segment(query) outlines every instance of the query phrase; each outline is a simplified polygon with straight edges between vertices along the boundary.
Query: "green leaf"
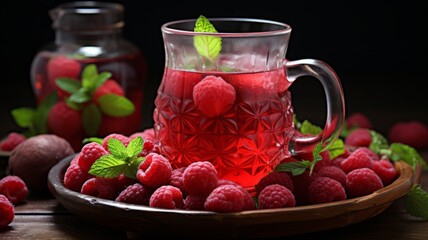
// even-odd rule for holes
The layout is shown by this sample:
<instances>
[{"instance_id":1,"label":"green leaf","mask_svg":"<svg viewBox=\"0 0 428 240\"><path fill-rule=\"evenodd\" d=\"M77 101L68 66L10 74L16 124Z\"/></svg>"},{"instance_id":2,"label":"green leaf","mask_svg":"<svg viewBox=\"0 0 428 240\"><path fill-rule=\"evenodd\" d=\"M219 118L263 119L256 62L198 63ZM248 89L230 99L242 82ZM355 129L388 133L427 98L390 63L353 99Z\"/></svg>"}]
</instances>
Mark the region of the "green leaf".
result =
<instances>
[{"instance_id":1,"label":"green leaf","mask_svg":"<svg viewBox=\"0 0 428 240\"><path fill-rule=\"evenodd\" d=\"M84 144L92 142L95 142L101 145L102 145L103 141L103 138L94 137L90 137L88 138L84 138L82 142Z\"/></svg>"},{"instance_id":2,"label":"green leaf","mask_svg":"<svg viewBox=\"0 0 428 240\"><path fill-rule=\"evenodd\" d=\"M122 160L116 159L114 155L109 154L103 156L94 162L94 163L89 171L89 173L96 176L108 178L112 178L118 176L125 171L128 167L128 163Z\"/></svg>"},{"instance_id":3,"label":"green leaf","mask_svg":"<svg viewBox=\"0 0 428 240\"><path fill-rule=\"evenodd\" d=\"M96 104L92 103L84 107L82 115L83 127L87 135L96 135L98 131L99 127L101 123L101 113Z\"/></svg>"},{"instance_id":4,"label":"green leaf","mask_svg":"<svg viewBox=\"0 0 428 240\"><path fill-rule=\"evenodd\" d=\"M77 93L81 87L81 83L77 81L74 79L62 77L55 80L56 84L56 85L61 89L71 94Z\"/></svg>"},{"instance_id":5,"label":"green leaf","mask_svg":"<svg viewBox=\"0 0 428 240\"><path fill-rule=\"evenodd\" d=\"M101 111L106 114L110 116L117 117L122 117L131 115L134 111L135 109L134 105L130 100L125 97L113 94L107 94L100 96L98 100L100 105Z\"/></svg>"},{"instance_id":6,"label":"green leaf","mask_svg":"<svg viewBox=\"0 0 428 240\"><path fill-rule=\"evenodd\" d=\"M143 141L142 137L138 136L140 137L133 138L129 143L126 149L127 153L127 156L130 158L135 157L142 152L143 148Z\"/></svg>"},{"instance_id":7,"label":"green leaf","mask_svg":"<svg viewBox=\"0 0 428 240\"><path fill-rule=\"evenodd\" d=\"M416 149L410 146L404 144L398 143L392 143L390 146L391 153L389 154L390 159L395 161L402 160L407 163L412 167L416 167L417 164L422 164L420 165L425 166L427 165L425 161L420 155Z\"/></svg>"},{"instance_id":8,"label":"green leaf","mask_svg":"<svg viewBox=\"0 0 428 240\"><path fill-rule=\"evenodd\" d=\"M221 51L222 47L222 38L215 36L199 35L194 37L194 45L198 53L202 56L207 58L212 61L216 59L219 55ZM207 18L201 15L197 20L194 28L194 32L211 33L217 33L217 31Z\"/></svg>"},{"instance_id":9,"label":"green leaf","mask_svg":"<svg viewBox=\"0 0 428 240\"><path fill-rule=\"evenodd\" d=\"M112 74L109 72L103 72L99 74L96 79L95 84L95 89L96 89L101 86L104 82L110 78L111 78Z\"/></svg>"},{"instance_id":10,"label":"green leaf","mask_svg":"<svg viewBox=\"0 0 428 240\"><path fill-rule=\"evenodd\" d=\"M428 192L422 189L420 185L414 185L410 191L406 196L406 209L408 213L414 216L419 217L420 217L425 220L428 220Z\"/></svg>"},{"instance_id":11,"label":"green leaf","mask_svg":"<svg viewBox=\"0 0 428 240\"><path fill-rule=\"evenodd\" d=\"M144 157L141 157L137 158L133 161L131 163L127 169L125 170L124 175L130 178L137 179L136 175L138 170L138 168L141 162L142 162L146 159Z\"/></svg>"},{"instance_id":12,"label":"green leaf","mask_svg":"<svg viewBox=\"0 0 428 240\"><path fill-rule=\"evenodd\" d=\"M125 146L122 142L117 139L113 138L109 138L107 144L108 144L108 148L112 155L113 155L117 158L122 159L126 159L128 155L127 156L127 151Z\"/></svg>"},{"instance_id":13,"label":"green leaf","mask_svg":"<svg viewBox=\"0 0 428 240\"><path fill-rule=\"evenodd\" d=\"M48 132L47 125L47 121L49 112L52 107L57 101L57 96L56 92L52 92L52 93L46 96L36 109L34 120L34 135L43 134Z\"/></svg>"},{"instance_id":14,"label":"green leaf","mask_svg":"<svg viewBox=\"0 0 428 240\"><path fill-rule=\"evenodd\" d=\"M69 100L75 103L83 103L87 102L91 100L91 96L84 88L80 88L78 92L75 93L70 96Z\"/></svg>"},{"instance_id":15,"label":"green leaf","mask_svg":"<svg viewBox=\"0 0 428 240\"><path fill-rule=\"evenodd\" d=\"M369 146L369 148L373 151L378 154L384 149L388 149L389 147L386 138L379 133L373 130L370 130L370 134L372 139L371 143Z\"/></svg>"},{"instance_id":16,"label":"green leaf","mask_svg":"<svg viewBox=\"0 0 428 240\"><path fill-rule=\"evenodd\" d=\"M93 79L97 77L98 76L98 72L97 67L95 64L87 64L83 70L82 74L82 78L84 79Z\"/></svg>"},{"instance_id":17,"label":"green leaf","mask_svg":"<svg viewBox=\"0 0 428 240\"><path fill-rule=\"evenodd\" d=\"M13 116L14 120L19 127L26 128L31 127L33 124L35 116L35 110L32 108L25 107L21 107L21 108L12 109L11 114Z\"/></svg>"},{"instance_id":18,"label":"green leaf","mask_svg":"<svg viewBox=\"0 0 428 240\"><path fill-rule=\"evenodd\" d=\"M313 171L314 167L316 164L318 162L322 160L322 158L320 154L323 149L322 148L322 143L318 143L315 147L312 154L313 155L313 159L310 163L309 170L310 170L309 175L311 175Z\"/></svg>"},{"instance_id":19,"label":"green leaf","mask_svg":"<svg viewBox=\"0 0 428 240\"><path fill-rule=\"evenodd\" d=\"M322 128L311 123L307 120L304 120L301 126L300 130L302 134L318 135L319 134L322 132Z\"/></svg>"},{"instance_id":20,"label":"green leaf","mask_svg":"<svg viewBox=\"0 0 428 240\"><path fill-rule=\"evenodd\" d=\"M278 165L275 169L275 171L282 172L291 172L293 175L294 176L302 174L310 165L311 163L310 161L304 160L305 161L292 162L282 163Z\"/></svg>"},{"instance_id":21,"label":"green leaf","mask_svg":"<svg viewBox=\"0 0 428 240\"><path fill-rule=\"evenodd\" d=\"M330 159L333 159L337 157L338 156L342 155L345 151L345 147L344 143L342 139L336 139L328 148L329 153L330 155Z\"/></svg>"}]
</instances>

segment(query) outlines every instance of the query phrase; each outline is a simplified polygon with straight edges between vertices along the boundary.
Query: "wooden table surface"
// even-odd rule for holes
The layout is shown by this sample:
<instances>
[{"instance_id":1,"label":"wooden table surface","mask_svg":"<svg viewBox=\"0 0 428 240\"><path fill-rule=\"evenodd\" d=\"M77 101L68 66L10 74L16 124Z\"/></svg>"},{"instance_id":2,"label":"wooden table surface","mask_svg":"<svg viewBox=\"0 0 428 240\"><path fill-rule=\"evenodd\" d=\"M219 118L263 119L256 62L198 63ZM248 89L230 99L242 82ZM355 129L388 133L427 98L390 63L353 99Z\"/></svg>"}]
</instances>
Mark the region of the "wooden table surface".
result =
<instances>
[{"instance_id":1,"label":"wooden table surface","mask_svg":"<svg viewBox=\"0 0 428 240\"><path fill-rule=\"evenodd\" d=\"M138 239L156 239L160 236L137 236L128 234L124 231L113 229L91 222L83 218L69 212L59 203L52 197L40 197L30 196L25 203L15 207L16 214L14 220L6 229L0 230L0 240L11 239ZM304 235L300 235L291 237L282 237L276 239L350 239L383 239L387 240L396 239L414 240L421 239L428 240L428 222L412 216L407 213L404 207L404 198L396 200L390 207L378 215L365 221L341 228ZM428 190L428 171L422 172L420 182L425 190ZM114 221L114 216L111 216L111 220Z\"/></svg>"}]
</instances>

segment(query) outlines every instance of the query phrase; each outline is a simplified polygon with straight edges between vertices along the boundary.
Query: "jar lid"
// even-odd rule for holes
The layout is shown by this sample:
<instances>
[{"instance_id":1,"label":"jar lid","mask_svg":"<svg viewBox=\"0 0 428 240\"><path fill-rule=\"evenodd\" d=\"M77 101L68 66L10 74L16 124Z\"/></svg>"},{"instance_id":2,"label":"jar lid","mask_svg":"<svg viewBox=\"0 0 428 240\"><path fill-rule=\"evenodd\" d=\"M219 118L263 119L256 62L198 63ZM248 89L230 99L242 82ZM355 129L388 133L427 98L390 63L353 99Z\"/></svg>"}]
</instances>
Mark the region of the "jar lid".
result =
<instances>
[{"instance_id":1,"label":"jar lid","mask_svg":"<svg viewBox=\"0 0 428 240\"><path fill-rule=\"evenodd\" d=\"M66 31L113 31L121 29L124 25L123 16L124 9L123 5L116 3L90 1L79 1L75 2L71 2L60 4L55 8L50 10L49 14L53 21L52 27L57 30Z\"/></svg>"}]
</instances>

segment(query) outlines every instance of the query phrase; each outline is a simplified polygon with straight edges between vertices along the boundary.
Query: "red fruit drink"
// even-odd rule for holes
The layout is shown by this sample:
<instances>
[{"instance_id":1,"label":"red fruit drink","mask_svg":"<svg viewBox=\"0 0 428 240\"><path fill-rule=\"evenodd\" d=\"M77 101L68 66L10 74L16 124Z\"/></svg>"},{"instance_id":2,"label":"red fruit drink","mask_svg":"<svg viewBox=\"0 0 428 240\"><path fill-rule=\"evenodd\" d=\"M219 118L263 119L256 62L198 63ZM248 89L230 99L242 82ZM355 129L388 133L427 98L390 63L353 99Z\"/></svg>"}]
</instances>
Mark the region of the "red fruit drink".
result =
<instances>
[{"instance_id":1,"label":"red fruit drink","mask_svg":"<svg viewBox=\"0 0 428 240\"><path fill-rule=\"evenodd\" d=\"M196 161L210 161L216 168L220 178L228 179L235 182L252 191L256 183L276 167L281 160L290 155L288 151L288 143L293 133L292 126L293 109L291 102L291 95L287 88L291 85L285 75L285 68L262 72L235 73L225 72L198 72L177 70L166 68L164 74L155 103L156 108L154 112L155 130L156 136L160 142L161 153L171 162L174 168L186 166ZM229 90L223 91L219 86Z\"/></svg>"}]
</instances>

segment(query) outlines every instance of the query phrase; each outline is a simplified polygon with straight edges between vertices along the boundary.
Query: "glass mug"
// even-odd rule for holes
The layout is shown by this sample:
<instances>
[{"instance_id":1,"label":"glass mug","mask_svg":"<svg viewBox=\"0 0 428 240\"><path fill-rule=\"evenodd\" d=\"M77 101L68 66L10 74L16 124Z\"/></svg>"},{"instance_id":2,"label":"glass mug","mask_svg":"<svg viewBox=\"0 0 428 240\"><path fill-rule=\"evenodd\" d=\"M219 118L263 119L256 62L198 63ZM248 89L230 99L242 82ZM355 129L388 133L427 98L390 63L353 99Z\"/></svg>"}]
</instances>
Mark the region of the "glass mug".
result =
<instances>
[{"instance_id":1,"label":"glass mug","mask_svg":"<svg viewBox=\"0 0 428 240\"><path fill-rule=\"evenodd\" d=\"M164 73L155 99L154 122L155 137L159 140L161 153L169 159L174 168L184 167L196 161L210 161L216 168L220 178L231 180L252 191L259 180L273 170L284 159L300 152L311 151L317 143L329 144L339 136L344 120L344 99L340 81L333 69L322 61L311 59L290 61L285 58L292 27L283 23L259 19L217 18L208 20L215 26L218 33L193 32L196 20L182 20L166 23L161 27L166 55ZM322 133L317 136L303 136L297 132L293 124L293 109L289 87L299 76L309 76L317 78L322 84L326 94L327 110L325 125ZM202 56L195 46L198 37L210 44L221 44L221 50L216 58L208 59L209 53Z\"/></svg>"}]
</instances>

